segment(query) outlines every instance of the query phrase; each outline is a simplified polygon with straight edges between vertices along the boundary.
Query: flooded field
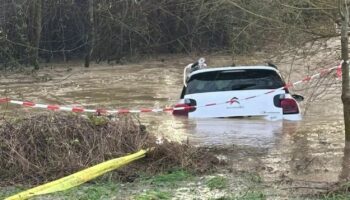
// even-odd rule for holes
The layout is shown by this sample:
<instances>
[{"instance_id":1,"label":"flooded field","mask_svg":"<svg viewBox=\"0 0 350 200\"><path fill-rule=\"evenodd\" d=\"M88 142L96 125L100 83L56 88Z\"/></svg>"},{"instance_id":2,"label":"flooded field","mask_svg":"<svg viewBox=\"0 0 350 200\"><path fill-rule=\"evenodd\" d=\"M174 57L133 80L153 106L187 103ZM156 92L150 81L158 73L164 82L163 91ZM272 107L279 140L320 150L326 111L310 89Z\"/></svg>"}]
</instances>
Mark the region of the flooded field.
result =
<instances>
[{"instance_id":1,"label":"flooded field","mask_svg":"<svg viewBox=\"0 0 350 200\"><path fill-rule=\"evenodd\" d=\"M229 161L230 165L225 173L231 177L230 171L247 171L259 174L268 195L288 198L291 194L307 194L322 191L341 178L346 178L350 171L348 163L350 159L349 153L344 157L344 143L342 115L342 110L339 87L332 87L325 97L314 99L307 95L313 94L310 88L306 92L301 89L299 93L305 95L306 101L301 105L306 114L301 122L275 121L269 121L257 119L209 119L197 120L175 117L168 113L150 113L140 114L136 117L146 125L147 129L157 135L177 141L187 141L195 145L208 146ZM82 63L57 64L45 68L36 75L9 75L1 77L0 93L2 97L7 97L17 100L26 100L44 104L77 105L82 105L88 108L107 108L111 109L130 108L136 109L145 108L156 108L174 105L178 100L182 87L182 77L183 67L194 59L185 56L180 58L176 57L151 59L138 64L118 65L95 64L90 68L76 67ZM24 112L35 112L39 110L11 105L2 105L1 106L3 116ZM210 56L207 63L213 66L223 66L232 64L232 58L228 56ZM287 67L281 67L282 72L288 72ZM292 76L297 77L305 72L299 69L298 76Z\"/></svg>"}]
</instances>

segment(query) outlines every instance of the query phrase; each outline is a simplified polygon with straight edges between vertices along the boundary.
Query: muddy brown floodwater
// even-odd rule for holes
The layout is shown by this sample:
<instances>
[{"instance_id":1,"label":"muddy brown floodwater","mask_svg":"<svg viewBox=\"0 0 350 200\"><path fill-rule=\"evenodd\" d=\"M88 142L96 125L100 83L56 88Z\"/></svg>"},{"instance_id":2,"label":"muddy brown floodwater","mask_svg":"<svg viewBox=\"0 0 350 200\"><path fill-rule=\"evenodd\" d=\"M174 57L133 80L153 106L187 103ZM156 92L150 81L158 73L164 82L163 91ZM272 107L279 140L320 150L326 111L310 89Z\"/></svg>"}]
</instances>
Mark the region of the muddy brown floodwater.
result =
<instances>
[{"instance_id":1,"label":"muddy brown floodwater","mask_svg":"<svg viewBox=\"0 0 350 200\"><path fill-rule=\"evenodd\" d=\"M252 170L258 173L267 185L272 184L276 190L267 191L271 196L275 195L288 197L292 193L307 193L321 191L330 184L338 181L340 174L348 174L348 168L341 164L350 158L343 158L344 141L342 115L342 109L339 91L330 91L328 97L301 105L307 107L307 113L302 121L298 122L278 121L270 121L255 119L210 119L196 120L175 117L168 113L147 113L136 116L147 125L149 131L173 140L188 141L196 145L212 146L230 149L225 156L233 163L232 168L239 170ZM154 108L174 105L179 98L182 87L182 77L183 67L192 61L191 57L174 57L164 60L162 58L147 60L141 64L117 65L95 65L88 69L76 66L81 63L61 64L56 64L52 67L47 67L34 76L13 74L1 78L0 93L4 96L19 100L27 100L46 104L81 105L90 108ZM230 56L210 56L209 64L218 66L228 65L232 62ZM32 112L36 109L1 105L1 110L10 113Z\"/></svg>"}]
</instances>

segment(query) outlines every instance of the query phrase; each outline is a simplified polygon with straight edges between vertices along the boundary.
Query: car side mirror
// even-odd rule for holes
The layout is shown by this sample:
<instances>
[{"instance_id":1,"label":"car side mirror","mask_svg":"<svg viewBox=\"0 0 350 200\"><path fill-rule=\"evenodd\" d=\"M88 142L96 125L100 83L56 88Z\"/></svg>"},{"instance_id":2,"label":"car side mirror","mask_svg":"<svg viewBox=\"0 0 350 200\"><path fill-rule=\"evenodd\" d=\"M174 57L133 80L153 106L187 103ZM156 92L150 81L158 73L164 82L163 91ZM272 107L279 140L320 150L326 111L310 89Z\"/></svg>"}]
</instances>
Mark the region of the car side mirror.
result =
<instances>
[{"instance_id":1,"label":"car side mirror","mask_svg":"<svg viewBox=\"0 0 350 200\"><path fill-rule=\"evenodd\" d=\"M295 94L291 96L298 102L300 102L304 100L304 97L300 95Z\"/></svg>"}]
</instances>

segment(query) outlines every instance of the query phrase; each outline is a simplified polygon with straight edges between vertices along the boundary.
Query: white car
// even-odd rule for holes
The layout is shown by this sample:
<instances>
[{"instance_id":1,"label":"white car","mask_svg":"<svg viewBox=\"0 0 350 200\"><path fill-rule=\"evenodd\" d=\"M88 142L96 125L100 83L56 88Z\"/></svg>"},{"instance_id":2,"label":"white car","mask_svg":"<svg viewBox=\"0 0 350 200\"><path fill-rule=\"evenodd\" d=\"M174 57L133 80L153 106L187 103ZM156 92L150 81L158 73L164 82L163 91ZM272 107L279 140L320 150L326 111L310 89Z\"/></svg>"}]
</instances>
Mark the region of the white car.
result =
<instances>
[{"instance_id":1,"label":"white car","mask_svg":"<svg viewBox=\"0 0 350 200\"><path fill-rule=\"evenodd\" d=\"M299 95L290 95L288 89L283 88L285 84L278 70L273 66L238 66L234 67L211 68L199 69L190 73L185 79L181 99L175 107L185 107L183 110L173 110L173 115L184 115L193 118L207 118L230 117L263 117L270 120L277 120L281 119L292 120L301 120L301 115L299 106L297 100L302 101L303 97Z\"/></svg>"}]
</instances>

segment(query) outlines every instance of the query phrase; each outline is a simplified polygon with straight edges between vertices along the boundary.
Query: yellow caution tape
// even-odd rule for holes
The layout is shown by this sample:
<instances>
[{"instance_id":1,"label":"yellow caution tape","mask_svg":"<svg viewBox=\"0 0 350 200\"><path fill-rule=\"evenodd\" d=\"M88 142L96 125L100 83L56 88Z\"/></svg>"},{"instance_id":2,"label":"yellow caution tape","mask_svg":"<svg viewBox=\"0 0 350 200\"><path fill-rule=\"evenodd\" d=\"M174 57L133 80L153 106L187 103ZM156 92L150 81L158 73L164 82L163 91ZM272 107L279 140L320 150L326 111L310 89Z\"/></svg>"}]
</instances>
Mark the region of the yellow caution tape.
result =
<instances>
[{"instance_id":1,"label":"yellow caution tape","mask_svg":"<svg viewBox=\"0 0 350 200\"><path fill-rule=\"evenodd\" d=\"M46 194L61 191L66 190L71 188L82 184L104 174L108 172L116 169L133 161L144 157L147 151L145 150L140 150L139 152L129 155L104 162L83 170L70 175L51 182L47 183L17 194L7 198L4 200L22 200L27 199L34 196Z\"/></svg>"}]
</instances>

